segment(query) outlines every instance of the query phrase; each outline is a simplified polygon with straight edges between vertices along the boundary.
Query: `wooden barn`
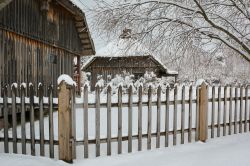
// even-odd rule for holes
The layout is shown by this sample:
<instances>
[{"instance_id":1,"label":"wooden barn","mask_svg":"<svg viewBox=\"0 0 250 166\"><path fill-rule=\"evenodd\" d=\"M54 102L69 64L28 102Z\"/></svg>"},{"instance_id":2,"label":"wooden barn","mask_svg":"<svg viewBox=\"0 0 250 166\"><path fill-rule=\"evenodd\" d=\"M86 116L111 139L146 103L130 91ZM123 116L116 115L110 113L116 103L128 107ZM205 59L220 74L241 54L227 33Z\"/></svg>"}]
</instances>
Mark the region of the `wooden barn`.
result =
<instances>
[{"instance_id":1,"label":"wooden barn","mask_svg":"<svg viewBox=\"0 0 250 166\"><path fill-rule=\"evenodd\" d=\"M27 83L31 82L36 85L40 82L46 84L56 84L58 76L62 74L67 74L75 78L78 84L80 81L80 56L95 55L95 49L90 35L85 16L83 11L75 5L69 0L0 0L0 81L1 85L6 84L10 84L14 82L20 83L24 82Z\"/></svg>"},{"instance_id":2,"label":"wooden barn","mask_svg":"<svg viewBox=\"0 0 250 166\"><path fill-rule=\"evenodd\" d=\"M158 60L152 56L151 55L147 55L145 56L115 56L117 57L111 56L95 56L90 59L86 62L82 68L82 71L86 72L90 72L91 74L90 83L91 81L91 90L94 90L97 81L97 77L98 75L102 75L104 80L107 81L107 76L110 75L113 77L117 74L122 74L123 71L129 72L135 76L135 79L137 79L144 75L146 71L155 73L157 77L172 77L176 78L178 74L176 71L172 71L170 70Z\"/></svg>"}]
</instances>

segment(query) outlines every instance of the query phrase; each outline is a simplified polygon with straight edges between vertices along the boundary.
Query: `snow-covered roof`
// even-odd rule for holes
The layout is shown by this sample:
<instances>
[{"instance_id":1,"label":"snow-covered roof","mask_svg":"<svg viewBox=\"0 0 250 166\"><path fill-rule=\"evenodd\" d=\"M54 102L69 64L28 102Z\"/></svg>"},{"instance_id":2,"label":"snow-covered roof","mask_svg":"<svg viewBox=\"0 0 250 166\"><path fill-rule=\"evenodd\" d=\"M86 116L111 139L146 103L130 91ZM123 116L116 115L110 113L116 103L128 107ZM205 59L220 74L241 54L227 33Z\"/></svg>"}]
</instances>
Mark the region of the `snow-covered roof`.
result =
<instances>
[{"instance_id":1,"label":"snow-covered roof","mask_svg":"<svg viewBox=\"0 0 250 166\"><path fill-rule=\"evenodd\" d=\"M171 70L166 67L160 60L155 57L151 55L125 55L121 56L123 55L111 56L104 56L106 55L101 56L95 55L97 56L94 56L90 58L86 61L82 67L83 72L84 71L87 70L88 67L97 59L102 58L106 58L110 59L115 58L129 58L142 57L149 58L153 61L160 67L161 67L163 71L165 71L166 74L170 76L178 75L178 72L176 71Z\"/></svg>"}]
</instances>

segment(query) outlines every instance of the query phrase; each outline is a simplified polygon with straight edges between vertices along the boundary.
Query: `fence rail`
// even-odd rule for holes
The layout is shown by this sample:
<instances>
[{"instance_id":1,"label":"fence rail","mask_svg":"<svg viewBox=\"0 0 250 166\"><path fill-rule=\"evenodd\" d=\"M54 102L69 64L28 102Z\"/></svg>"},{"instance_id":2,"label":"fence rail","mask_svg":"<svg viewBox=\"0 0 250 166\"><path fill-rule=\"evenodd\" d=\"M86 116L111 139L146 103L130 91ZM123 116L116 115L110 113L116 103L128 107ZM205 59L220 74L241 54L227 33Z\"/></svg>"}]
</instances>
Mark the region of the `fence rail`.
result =
<instances>
[{"instance_id":1,"label":"fence rail","mask_svg":"<svg viewBox=\"0 0 250 166\"><path fill-rule=\"evenodd\" d=\"M145 95L143 87L138 87L137 92L133 93L133 88L129 86L128 94L123 94L122 87L119 86L117 95L112 95L112 90L109 86L105 95L101 94L101 90L97 85L94 96L88 92L88 87L84 86L83 98L75 97L74 86L65 85L65 89L60 84L58 93L59 99L52 97L52 86L47 96L43 95L44 88L40 84L36 93L32 84L28 87L20 86L18 94L16 87L12 86L9 97L7 87L2 90L0 101L0 107L4 116L4 130L0 132L0 140L4 145L4 152L8 153L11 145L14 153L18 152L18 144L21 144L22 154L30 153L32 155L37 155L37 148L41 157L49 153L49 157L53 158L59 154L59 159L65 160L70 162L79 155L87 159L92 152L98 157L106 151L106 155L118 154L125 153L124 148L129 153L137 149L138 151L155 148L173 146L180 144L189 143L195 141L206 141L207 139L250 131L249 95L248 86L234 87L210 87L204 84L199 87L174 87L174 89L166 88L163 94L162 87L157 87L155 95L151 86ZM19 125L17 116L20 116L21 121ZM59 145L59 153L54 149ZM26 144L31 145L28 150ZM46 144L50 148L44 148ZM114 103L113 97L117 98ZM25 112L29 112L29 117ZM18 111L22 115L17 115ZM112 144L116 141L117 145ZM27 135L27 129L30 129ZM34 145L40 145L39 148ZM114 152L114 145L116 149Z\"/></svg>"}]
</instances>

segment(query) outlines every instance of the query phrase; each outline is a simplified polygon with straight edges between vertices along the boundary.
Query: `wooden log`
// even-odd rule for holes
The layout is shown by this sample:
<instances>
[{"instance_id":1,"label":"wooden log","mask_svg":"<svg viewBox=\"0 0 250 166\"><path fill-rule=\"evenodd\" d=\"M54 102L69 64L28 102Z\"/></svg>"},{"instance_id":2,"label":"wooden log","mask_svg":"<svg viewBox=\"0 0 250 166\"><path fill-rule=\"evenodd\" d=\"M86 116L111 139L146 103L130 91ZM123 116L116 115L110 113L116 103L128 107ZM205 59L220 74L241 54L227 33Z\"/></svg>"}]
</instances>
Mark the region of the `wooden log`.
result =
<instances>
[{"instance_id":1,"label":"wooden log","mask_svg":"<svg viewBox=\"0 0 250 166\"><path fill-rule=\"evenodd\" d=\"M112 91L111 86L108 86L107 91L107 154L108 156L111 155L111 93Z\"/></svg>"},{"instance_id":2,"label":"wooden log","mask_svg":"<svg viewBox=\"0 0 250 166\"><path fill-rule=\"evenodd\" d=\"M226 125L227 121L226 123L227 113L227 86L225 86L224 89L224 104L223 119L223 136L227 135L226 134Z\"/></svg>"},{"instance_id":3,"label":"wooden log","mask_svg":"<svg viewBox=\"0 0 250 166\"><path fill-rule=\"evenodd\" d=\"M75 159L76 159L76 116L75 103L76 87L75 85L72 85L70 92L71 92L71 99L70 97L71 103L71 117L72 119L71 118L72 125L71 134L71 138L72 154L72 158ZM79 92L80 94L80 91Z\"/></svg>"},{"instance_id":4,"label":"wooden log","mask_svg":"<svg viewBox=\"0 0 250 166\"><path fill-rule=\"evenodd\" d=\"M157 134L156 141L156 148L160 148L160 134L161 130L160 126L161 122L161 90L162 92L161 87L160 85L157 90L157 125L156 123L157 127L157 131L156 129Z\"/></svg>"},{"instance_id":5,"label":"wooden log","mask_svg":"<svg viewBox=\"0 0 250 166\"><path fill-rule=\"evenodd\" d=\"M54 141L53 143L54 139L54 131L53 116L53 85L50 85L48 90L49 96L49 137L50 145L49 143L50 158L54 158ZM71 117L70 114L69 117ZM70 120L69 122L71 122Z\"/></svg>"},{"instance_id":6,"label":"wooden log","mask_svg":"<svg viewBox=\"0 0 250 166\"><path fill-rule=\"evenodd\" d=\"M214 130L215 126L214 128L215 118L215 86L212 86L212 108L211 123L211 138L214 138Z\"/></svg>"},{"instance_id":7,"label":"wooden log","mask_svg":"<svg viewBox=\"0 0 250 166\"><path fill-rule=\"evenodd\" d=\"M166 105L165 120L165 147L168 147L169 145L169 85L166 89Z\"/></svg>"},{"instance_id":8,"label":"wooden log","mask_svg":"<svg viewBox=\"0 0 250 166\"><path fill-rule=\"evenodd\" d=\"M72 124L71 120L72 120L71 114L70 95L71 86L66 84L66 83L67 82L63 81L59 84L58 91L58 126L59 146L59 159L67 162L72 163L73 159L72 153L71 138L71 134Z\"/></svg>"},{"instance_id":9,"label":"wooden log","mask_svg":"<svg viewBox=\"0 0 250 166\"><path fill-rule=\"evenodd\" d=\"M219 86L218 89L218 110L217 123L218 127L217 128L217 137L220 137L220 133L221 121L220 123L221 119L221 86Z\"/></svg>"},{"instance_id":10,"label":"wooden log","mask_svg":"<svg viewBox=\"0 0 250 166\"><path fill-rule=\"evenodd\" d=\"M192 141L192 114L193 106L192 108L193 93L193 88L191 85L189 88L189 111L188 116L189 114L188 119L188 125L189 129L188 136L188 142L191 143Z\"/></svg>"},{"instance_id":11,"label":"wooden log","mask_svg":"<svg viewBox=\"0 0 250 166\"><path fill-rule=\"evenodd\" d=\"M4 107L3 107L4 123L4 151L5 153L9 153L9 144L8 140L9 138L8 131L9 127L8 114L8 93L7 95L8 91L8 86L6 86L8 85L4 86L3 93L3 101Z\"/></svg>"},{"instance_id":12,"label":"wooden log","mask_svg":"<svg viewBox=\"0 0 250 166\"><path fill-rule=\"evenodd\" d=\"M26 154L26 128L25 126L26 120L25 111L26 113L25 106L25 89L24 85L21 85L21 91L20 89L21 97L21 134L22 150L22 154Z\"/></svg>"},{"instance_id":13,"label":"wooden log","mask_svg":"<svg viewBox=\"0 0 250 166\"><path fill-rule=\"evenodd\" d=\"M34 88L32 84L30 84L29 87L29 94L30 104L29 102L30 108L30 128L31 144L31 155L35 156L35 133L34 118Z\"/></svg>"},{"instance_id":14,"label":"wooden log","mask_svg":"<svg viewBox=\"0 0 250 166\"><path fill-rule=\"evenodd\" d=\"M121 154L122 152L122 86L120 85L118 89L118 154Z\"/></svg>"},{"instance_id":15,"label":"wooden log","mask_svg":"<svg viewBox=\"0 0 250 166\"><path fill-rule=\"evenodd\" d=\"M16 101L17 87L15 87L14 83L11 88L12 96L12 130L13 146L13 153L17 153L17 118L16 113L17 115L16 106Z\"/></svg>"},{"instance_id":16,"label":"wooden log","mask_svg":"<svg viewBox=\"0 0 250 166\"><path fill-rule=\"evenodd\" d=\"M199 140L203 142L206 142L207 138L208 126L207 120L208 116L207 117L208 107L208 96L207 87L204 81L201 86L200 93L200 97L199 106L200 110L199 119Z\"/></svg>"},{"instance_id":17,"label":"wooden log","mask_svg":"<svg viewBox=\"0 0 250 166\"><path fill-rule=\"evenodd\" d=\"M245 113L244 118L245 116L244 121L244 132L247 132L247 123L248 117L247 119L248 115L248 86L246 86L245 89Z\"/></svg>"},{"instance_id":18,"label":"wooden log","mask_svg":"<svg viewBox=\"0 0 250 166\"><path fill-rule=\"evenodd\" d=\"M229 129L228 134L231 135L232 131L231 133L232 129L232 99L233 89L231 85L230 87L230 93L229 108Z\"/></svg>"},{"instance_id":19,"label":"wooden log","mask_svg":"<svg viewBox=\"0 0 250 166\"><path fill-rule=\"evenodd\" d=\"M84 123L83 121L84 127L83 125L84 131L83 131L84 133L84 158L88 158L88 153L89 155L88 148L88 85L85 85L84 88L84 105L83 103L84 111Z\"/></svg>"},{"instance_id":20,"label":"wooden log","mask_svg":"<svg viewBox=\"0 0 250 166\"><path fill-rule=\"evenodd\" d=\"M174 88L174 111L173 126L173 145L176 145L177 141L177 98L178 90L176 85Z\"/></svg>"},{"instance_id":21,"label":"wooden log","mask_svg":"<svg viewBox=\"0 0 250 166\"><path fill-rule=\"evenodd\" d=\"M132 111L133 105L132 107L133 101L133 89L132 85L130 85L128 91L128 153L131 153L132 151Z\"/></svg>"},{"instance_id":22,"label":"wooden log","mask_svg":"<svg viewBox=\"0 0 250 166\"><path fill-rule=\"evenodd\" d=\"M95 112L96 116L95 118L96 120L96 157L100 156L100 88L98 85L95 87L96 97L95 95L96 101L96 114Z\"/></svg>"},{"instance_id":23,"label":"wooden log","mask_svg":"<svg viewBox=\"0 0 250 166\"><path fill-rule=\"evenodd\" d=\"M152 88L153 87L149 86L148 93L148 117L147 132L147 136L148 134L147 139L147 149L150 150L151 148L151 134L152 130L151 128L152 124L151 120L152 122Z\"/></svg>"},{"instance_id":24,"label":"wooden log","mask_svg":"<svg viewBox=\"0 0 250 166\"><path fill-rule=\"evenodd\" d=\"M43 86L41 83L38 87L39 104L39 125L40 141L41 141L40 144L40 155L43 156L45 155L44 138L44 108L43 110L44 105L42 104L44 104L43 99L44 93Z\"/></svg>"}]
</instances>

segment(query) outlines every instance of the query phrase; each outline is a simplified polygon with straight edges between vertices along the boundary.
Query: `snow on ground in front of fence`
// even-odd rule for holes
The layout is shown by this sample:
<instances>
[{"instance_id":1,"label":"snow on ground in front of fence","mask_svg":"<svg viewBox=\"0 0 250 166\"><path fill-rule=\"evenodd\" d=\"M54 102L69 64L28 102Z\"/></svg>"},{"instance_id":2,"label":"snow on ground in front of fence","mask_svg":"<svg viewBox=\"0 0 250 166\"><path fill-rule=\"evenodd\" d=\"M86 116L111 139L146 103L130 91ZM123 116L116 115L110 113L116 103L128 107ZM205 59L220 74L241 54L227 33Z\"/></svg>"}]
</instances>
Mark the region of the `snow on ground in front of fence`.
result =
<instances>
[{"instance_id":1,"label":"snow on ground in front of fence","mask_svg":"<svg viewBox=\"0 0 250 166\"><path fill-rule=\"evenodd\" d=\"M134 165L153 166L151 165L163 166L167 165L172 166L201 166L199 165L206 166L216 165L221 166L245 166L250 165L249 151L250 147L250 133L245 133L243 134L233 135L214 139L210 139L205 143L198 142L174 147L157 149L149 151L137 152L132 153L128 154L116 155L94 158L96 159L87 159L77 160L71 165L80 166L123 166ZM27 156L22 155L6 154L0 153L1 166L7 166L11 165L20 166L34 166L32 165L41 166L69 166L72 164L67 164L60 161L52 160L47 158Z\"/></svg>"}]
</instances>

